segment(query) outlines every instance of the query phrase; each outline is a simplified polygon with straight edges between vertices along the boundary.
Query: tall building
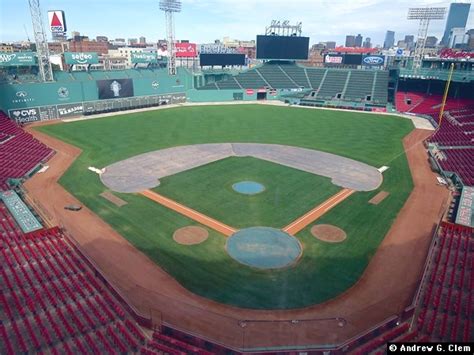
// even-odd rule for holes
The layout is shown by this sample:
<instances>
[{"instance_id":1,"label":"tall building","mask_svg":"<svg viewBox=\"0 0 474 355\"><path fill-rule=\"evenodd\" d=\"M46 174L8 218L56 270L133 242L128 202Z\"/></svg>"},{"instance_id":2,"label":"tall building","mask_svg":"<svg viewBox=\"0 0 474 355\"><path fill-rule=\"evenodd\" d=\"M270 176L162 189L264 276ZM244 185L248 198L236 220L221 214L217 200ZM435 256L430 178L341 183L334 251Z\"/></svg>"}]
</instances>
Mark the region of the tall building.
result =
<instances>
[{"instance_id":1,"label":"tall building","mask_svg":"<svg viewBox=\"0 0 474 355\"><path fill-rule=\"evenodd\" d=\"M327 41L326 44L326 48L329 49L334 49L336 46L336 42L334 41Z\"/></svg>"},{"instance_id":2,"label":"tall building","mask_svg":"<svg viewBox=\"0 0 474 355\"><path fill-rule=\"evenodd\" d=\"M411 49L414 48L415 44L414 39L414 35L405 35L405 37L404 41L406 45L407 49Z\"/></svg>"},{"instance_id":3,"label":"tall building","mask_svg":"<svg viewBox=\"0 0 474 355\"><path fill-rule=\"evenodd\" d=\"M434 36L429 36L426 38L425 47L429 48L433 48L436 47L438 40L438 38Z\"/></svg>"},{"instance_id":4,"label":"tall building","mask_svg":"<svg viewBox=\"0 0 474 355\"><path fill-rule=\"evenodd\" d=\"M146 38L144 36L140 36L142 37L139 37L139 43L142 44L146 44Z\"/></svg>"},{"instance_id":5,"label":"tall building","mask_svg":"<svg viewBox=\"0 0 474 355\"><path fill-rule=\"evenodd\" d=\"M469 3L451 3L444 33L440 44L444 46L448 45L450 33L453 28L465 28L466 26L471 4Z\"/></svg>"},{"instance_id":6,"label":"tall building","mask_svg":"<svg viewBox=\"0 0 474 355\"><path fill-rule=\"evenodd\" d=\"M99 42L108 42L108 37L106 36L96 36L96 41Z\"/></svg>"},{"instance_id":7,"label":"tall building","mask_svg":"<svg viewBox=\"0 0 474 355\"><path fill-rule=\"evenodd\" d=\"M383 49L389 49L394 46L395 40L395 32L393 31L388 30L385 37Z\"/></svg>"},{"instance_id":8,"label":"tall building","mask_svg":"<svg viewBox=\"0 0 474 355\"><path fill-rule=\"evenodd\" d=\"M363 43L363 48L368 48L368 49L372 48L371 38L369 37L367 37Z\"/></svg>"},{"instance_id":9,"label":"tall building","mask_svg":"<svg viewBox=\"0 0 474 355\"><path fill-rule=\"evenodd\" d=\"M456 27L451 29L450 34L448 40L448 47L451 48L463 48L467 46L468 42L468 36L466 32L465 28L456 28Z\"/></svg>"},{"instance_id":10,"label":"tall building","mask_svg":"<svg viewBox=\"0 0 474 355\"><path fill-rule=\"evenodd\" d=\"M131 45L137 44L138 42L137 38L129 38L128 40L128 44Z\"/></svg>"},{"instance_id":11,"label":"tall building","mask_svg":"<svg viewBox=\"0 0 474 355\"><path fill-rule=\"evenodd\" d=\"M355 47L355 36L353 35L347 35L346 38L345 43L345 47Z\"/></svg>"}]
</instances>

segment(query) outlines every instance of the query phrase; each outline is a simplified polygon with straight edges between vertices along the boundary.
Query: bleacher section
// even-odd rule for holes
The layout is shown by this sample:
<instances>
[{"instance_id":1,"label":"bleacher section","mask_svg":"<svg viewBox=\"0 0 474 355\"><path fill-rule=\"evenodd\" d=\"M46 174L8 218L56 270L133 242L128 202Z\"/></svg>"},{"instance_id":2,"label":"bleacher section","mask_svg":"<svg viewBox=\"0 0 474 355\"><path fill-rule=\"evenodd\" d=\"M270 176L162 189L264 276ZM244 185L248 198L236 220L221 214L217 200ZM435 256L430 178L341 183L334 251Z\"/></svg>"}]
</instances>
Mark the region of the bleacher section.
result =
<instances>
[{"instance_id":1,"label":"bleacher section","mask_svg":"<svg viewBox=\"0 0 474 355\"><path fill-rule=\"evenodd\" d=\"M345 70L329 70L324 81L323 82L321 87L318 93L317 92L317 97L325 99L334 99L338 93L342 95L344 89L349 71Z\"/></svg>"},{"instance_id":2,"label":"bleacher section","mask_svg":"<svg viewBox=\"0 0 474 355\"><path fill-rule=\"evenodd\" d=\"M375 72L373 71L352 71L350 79L343 97L348 100L356 101L360 101L368 95L372 96L372 89L374 80Z\"/></svg>"},{"instance_id":3,"label":"bleacher section","mask_svg":"<svg viewBox=\"0 0 474 355\"><path fill-rule=\"evenodd\" d=\"M388 99L387 97L388 95L388 71L377 71L375 72L376 78L375 84L374 86L372 96L372 101L375 103L382 104L386 104Z\"/></svg>"},{"instance_id":4,"label":"bleacher section","mask_svg":"<svg viewBox=\"0 0 474 355\"><path fill-rule=\"evenodd\" d=\"M8 188L7 181L9 178L18 179L22 178L34 170L40 163L45 161L53 154L52 150L34 138L19 127L2 112L0 112L0 190Z\"/></svg>"},{"instance_id":5,"label":"bleacher section","mask_svg":"<svg viewBox=\"0 0 474 355\"><path fill-rule=\"evenodd\" d=\"M311 89L317 91L313 99L324 100L335 100L337 94L341 94L340 100L359 102L366 101L367 96L371 96L371 103L383 105L387 104L388 76L388 71L362 70L332 69L320 68L307 68L285 62L281 63L267 63L259 67L248 70L232 77L221 81L211 82L197 89L202 90L217 90L260 89L264 88L271 89Z\"/></svg>"},{"instance_id":6,"label":"bleacher section","mask_svg":"<svg viewBox=\"0 0 474 355\"><path fill-rule=\"evenodd\" d=\"M443 222L434 246L424 283L424 291L422 295L417 321L418 330L423 334L429 335L431 341L472 341L472 310L474 282L474 236L473 229L461 226Z\"/></svg>"},{"instance_id":7,"label":"bleacher section","mask_svg":"<svg viewBox=\"0 0 474 355\"><path fill-rule=\"evenodd\" d=\"M274 65L265 65L260 67L255 70L262 75L271 88L276 89L284 89L299 88L295 81L284 72L279 65L272 64Z\"/></svg>"}]
</instances>

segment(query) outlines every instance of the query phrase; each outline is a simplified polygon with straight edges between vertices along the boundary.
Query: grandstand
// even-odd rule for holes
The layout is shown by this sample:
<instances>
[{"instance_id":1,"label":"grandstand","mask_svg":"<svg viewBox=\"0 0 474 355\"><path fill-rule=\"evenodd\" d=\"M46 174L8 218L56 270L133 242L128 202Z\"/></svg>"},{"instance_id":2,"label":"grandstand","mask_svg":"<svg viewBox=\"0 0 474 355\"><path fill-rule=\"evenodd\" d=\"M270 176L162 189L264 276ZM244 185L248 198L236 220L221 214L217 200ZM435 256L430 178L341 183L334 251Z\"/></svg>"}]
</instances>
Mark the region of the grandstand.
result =
<instances>
[{"instance_id":1,"label":"grandstand","mask_svg":"<svg viewBox=\"0 0 474 355\"><path fill-rule=\"evenodd\" d=\"M53 153L53 151L42 143L38 141L19 127L2 112L0 112L0 190L8 188L7 183L9 179L21 179L30 175L35 171L40 164L48 160Z\"/></svg>"},{"instance_id":2,"label":"grandstand","mask_svg":"<svg viewBox=\"0 0 474 355\"><path fill-rule=\"evenodd\" d=\"M456 181L460 181L465 185L470 186L474 185L474 168L472 162L474 159L474 130L472 129L474 122L474 100L470 99L448 99L446 105L442 120L440 126L438 120L441 107L440 103L442 99L441 95L434 94L430 95L422 94L415 92L398 92L396 96L396 104L399 111L421 115L428 118L437 128L433 135L427 141L429 148L430 154L437 163L437 167L446 177L451 178L454 174L458 175Z\"/></svg>"}]
</instances>

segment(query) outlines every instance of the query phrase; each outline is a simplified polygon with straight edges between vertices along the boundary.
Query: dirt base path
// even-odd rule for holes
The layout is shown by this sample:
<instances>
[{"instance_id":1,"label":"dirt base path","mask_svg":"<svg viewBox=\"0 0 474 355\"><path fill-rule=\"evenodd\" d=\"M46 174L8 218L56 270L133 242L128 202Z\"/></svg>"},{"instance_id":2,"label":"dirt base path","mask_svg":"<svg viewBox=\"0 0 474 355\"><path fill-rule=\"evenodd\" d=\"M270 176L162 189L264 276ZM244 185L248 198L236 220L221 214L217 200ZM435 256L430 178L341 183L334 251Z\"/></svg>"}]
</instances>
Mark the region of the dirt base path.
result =
<instances>
[{"instance_id":1,"label":"dirt base path","mask_svg":"<svg viewBox=\"0 0 474 355\"><path fill-rule=\"evenodd\" d=\"M162 205L179 213L221 233L226 236L230 236L236 232L237 230L225 224L203 214L194 210L175 201L161 195L150 190L146 190L140 193L140 194Z\"/></svg>"},{"instance_id":2,"label":"dirt base path","mask_svg":"<svg viewBox=\"0 0 474 355\"><path fill-rule=\"evenodd\" d=\"M131 303L144 314L152 316L155 322L164 322L236 348L247 347L323 344L339 344L385 319L402 311L411 301L418 285L434 228L439 219L447 201L448 190L436 184L435 174L430 171L425 150L421 143L432 131L415 130L403 140L415 186L402 210L360 279L354 286L338 297L322 304L303 309L283 311L259 311L228 306L198 296L183 288L180 284L122 237L107 224L86 207L79 212L69 212L63 209L65 204L81 203L56 182L79 154L79 150L58 140L28 129L34 136L58 152L49 162L50 169L42 174L37 174L25 183L30 195L57 224L66 228L67 232L78 242L86 254L93 259L101 270L122 292ZM292 319L312 319L312 321L293 323ZM345 319L342 327L337 317Z\"/></svg>"},{"instance_id":3,"label":"dirt base path","mask_svg":"<svg viewBox=\"0 0 474 355\"><path fill-rule=\"evenodd\" d=\"M346 199L356 191L349 189L343 189L337 193L313 209L287 226L283 228L283 232L284 231L291 235L294 235L319 218L323 215Z\"/></svg>"}]
</instances>

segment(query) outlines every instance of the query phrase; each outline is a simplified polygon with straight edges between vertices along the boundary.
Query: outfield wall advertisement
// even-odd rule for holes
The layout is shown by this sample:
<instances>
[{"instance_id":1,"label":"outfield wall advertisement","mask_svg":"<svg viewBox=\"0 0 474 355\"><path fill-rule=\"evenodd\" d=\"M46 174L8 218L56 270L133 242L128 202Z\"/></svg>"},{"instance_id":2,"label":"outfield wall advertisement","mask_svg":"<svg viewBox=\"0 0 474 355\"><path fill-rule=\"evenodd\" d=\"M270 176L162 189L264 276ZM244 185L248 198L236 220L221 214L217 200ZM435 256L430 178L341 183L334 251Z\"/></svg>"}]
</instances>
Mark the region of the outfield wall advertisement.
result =
<instances>
[{"instance_id":1,"label":"outfield wall advertisement","mask_svg":"<svg viewBox=\"0 0 474 355\"><path fill-rule=\"evenodd\" d=\"M151 105L155 106L162 105L182 103L186 102L186 93L173 93L168 94L149 96L135 97L87 102L83 102L72 104L54 105L50 106L32 107L21 109L12 109L8 111L8 115L18 123L26 123L49 120L60 119L65 119L94 113L99 111L101 112L109 110L117 110L137 107Z\"/></svg>"}]
</instances>

